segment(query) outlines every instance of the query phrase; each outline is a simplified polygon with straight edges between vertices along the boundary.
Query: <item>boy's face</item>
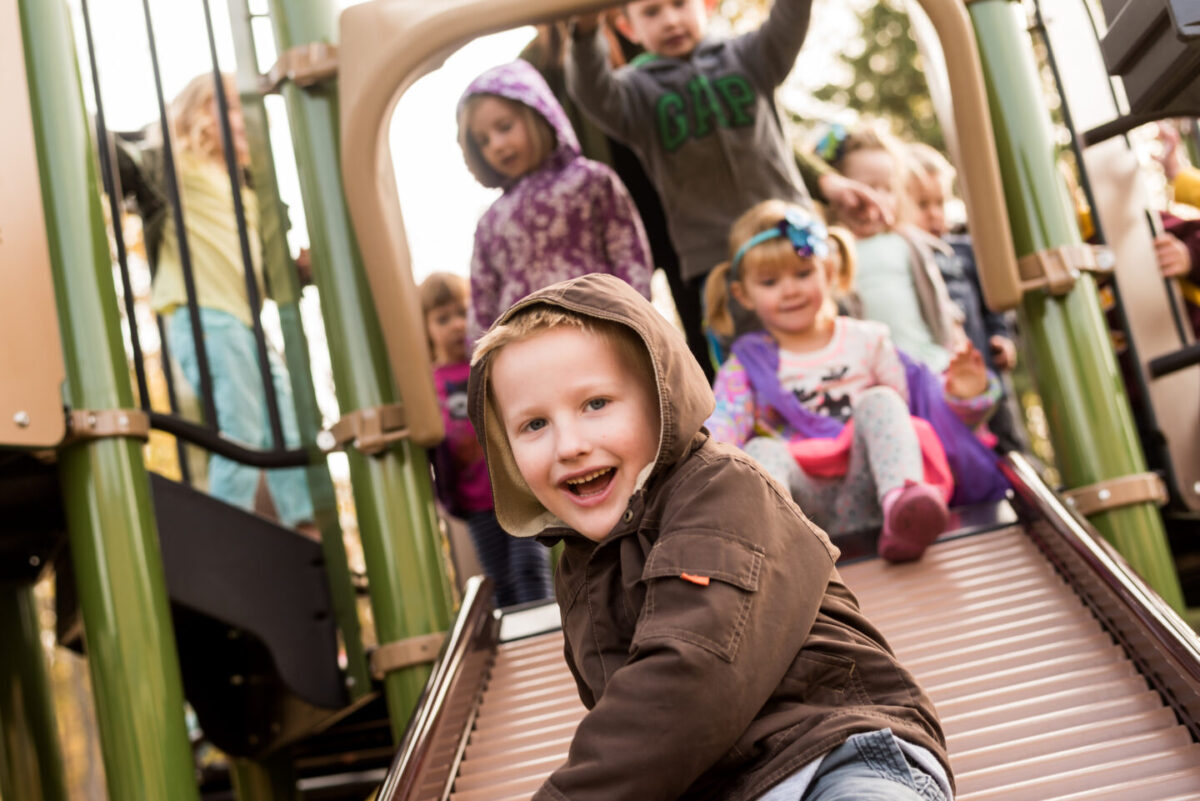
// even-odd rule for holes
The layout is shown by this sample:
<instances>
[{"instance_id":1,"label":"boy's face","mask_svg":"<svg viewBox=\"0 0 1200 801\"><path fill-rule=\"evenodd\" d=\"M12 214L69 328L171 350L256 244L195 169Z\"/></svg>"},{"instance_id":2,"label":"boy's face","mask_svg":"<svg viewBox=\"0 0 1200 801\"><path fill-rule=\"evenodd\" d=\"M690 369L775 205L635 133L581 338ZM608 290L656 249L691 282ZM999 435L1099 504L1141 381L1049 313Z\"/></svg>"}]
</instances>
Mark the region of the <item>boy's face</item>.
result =
<instances>
[{"instance_id":1,"label":"boy's face","mask_svg":"<svg viewBox=\"0 0 1200 801\"><path fill-rule=\"evenodd\" d=\"M685 58L691 53L703 37L707 22L707 15L704 0L636 0L626 4L623 9L624 18L628 23L626 34L632 41L643 46L647 51L664 57Z\"/></svg>"},{"instance_id":2,"label":"boy's face","mask_svg":"<svg viewBox=\"0 0 1200 801\"><path fill-rule=\"evenodd\" d=\"M914 221L916 225L932 235L940 237L948 233L945 218L945 192L937 173L916 171L909 182L909 193L915 217Z\"/></svg>"},{"instance_id":3,"label":"boy's face","mask_svg":"<svg viewBox=\"0 0 1200 801\"><path fill-rule=\"evenodd\" d=\"M638 474L656 458L660 433L657 396L649 376L640 374L631 357L606 338L572 326L560 326L502 348L494 358L490 374L493 394L518 470L539 502L567 525L592 541L602 541L619 521L635 489Z\"/></svg>"},{"instance_id":4,"label":"boy's face","mask_svg":"<svg viewBox=\"0 0 1200 801\"><path fill-rule=\"evenodd\" d=\"M483 97L475 106L469 120L469 132L486 162L504 177L511 179L526 174L538 166L533 138L515 103L495 97Z\"/></svg>"},{"instance_id":5,"label":"boy's face","mask_svg":"<svg viewBox=\"0 0 1200 801\"><path fill-rule=\"evenodd\" d=\"M435 361L441 364L453 364L467 361L466 346L466 309L461 303L450 302L431 309L426 316L427 331L434 350Z\"/></svg>"}]
</instances>

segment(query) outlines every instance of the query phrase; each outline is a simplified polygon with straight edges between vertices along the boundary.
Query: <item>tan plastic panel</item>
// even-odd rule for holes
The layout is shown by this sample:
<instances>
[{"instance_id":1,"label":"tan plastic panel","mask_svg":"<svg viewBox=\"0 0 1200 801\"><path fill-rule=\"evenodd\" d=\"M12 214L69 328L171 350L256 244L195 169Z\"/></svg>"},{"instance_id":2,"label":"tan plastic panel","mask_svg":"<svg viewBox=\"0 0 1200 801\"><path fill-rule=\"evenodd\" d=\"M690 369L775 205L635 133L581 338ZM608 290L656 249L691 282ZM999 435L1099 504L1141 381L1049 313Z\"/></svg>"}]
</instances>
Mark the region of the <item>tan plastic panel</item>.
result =
<instances>
[{"instance_id":1,"label":"tan plastic panel","mask_svg":"<svg viewBox=\"0 0 1200 801\"><path fill-rule=\"evenodd\" d=\"M1159 427L1165 435L1180 494L1191 509L1200 512L1200 366L1193 366L1156 380L1145 369L1150 360L1180 348L1190 340L1190 331L1181 342L1171 314L1168 287L1159 277L1153 247L1153 231L1146 221L1150 200L1136 156L1126 145L1123 136L1085 149L1084 164L1095 196L1096 214L1115 257L1114 274L1141 363L1139 367L1150 391L1150 399ZM1085 130L1115 119L1120 113L1110 93L1108 76L1086 12L1079 0L1041 0L1041 7L1060 73L1064 97L1078 129Z\"/></svg>"},{"instance_id":2,"label":"tan plastic panel","mask_svg":"<svg viewBox=\"0 0 1200 801\"><path fill-rule=\"evenodd\" d=\"M350 7L341 14L339 78L343 178L348 202L381 323L394 378L407 413L411 438L419 444L433 444L442 437L442 424L432 384L422 318L414 288L411 263L386 134L396 101L409 86L473 37L611 5L584 0L377 0ZM1021 296L983 80L973 31L961 0L919 0L943 44L957 130L974 145L958 162L986 300L992 309L1014 308Z\"/></svg>"},{"instance_id":3,"label":"tan plastic panel","mask_svg":"<svg viewBox=\"0 0 1200 801\"><path fill-rule=\"evenodd\" d=\"M952 158L957 168L986 306L995 311L1004 311L1018 306L1022 294L990 115L975 35L963 0L907 0L914 23L913 30L922 54L936 111L946 131ZM958 147L959 142L971 143L969 147Z\"/></svg>"},{"instance_id":4,"label":"tan plastic panel","mask_svg":"<svg viewBox=\"0 0 1200 801\"><path fill-rule=\"evenodd\" d=\"M57 445L66 434L61 389L65 374L42 201L19 18L16 0L0 0L0 105L6 116L0 128L0 288L0 418L0 445L43 449Z\"/></svg>"}]
</instances>

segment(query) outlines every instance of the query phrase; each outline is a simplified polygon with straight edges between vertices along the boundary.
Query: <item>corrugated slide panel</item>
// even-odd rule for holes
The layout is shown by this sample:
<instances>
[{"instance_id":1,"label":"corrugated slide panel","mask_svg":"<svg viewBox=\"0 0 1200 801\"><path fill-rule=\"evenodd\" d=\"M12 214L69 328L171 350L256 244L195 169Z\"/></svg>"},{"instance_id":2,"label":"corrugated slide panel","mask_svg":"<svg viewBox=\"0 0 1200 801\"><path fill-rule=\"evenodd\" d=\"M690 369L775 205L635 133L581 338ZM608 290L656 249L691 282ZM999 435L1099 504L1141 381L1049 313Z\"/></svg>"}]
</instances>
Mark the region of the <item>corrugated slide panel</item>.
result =
<instances>
[{"instance_id":1,"label":"corrugated slide panel","mask_svg":"<svg viewBox=\"0 0 1200 801\"><path fill-rule=\"evenodd\" d=\"M1073 592L1017 527L936 544L918 564L892 565L876 560L844 566L842 576L903 661L917 676L938 707L948 740L960 801L1179 801L1200 798L1200 747ZM562 657L562 634L553 632L501 645L450 795L456 801L503 801L528 798L552 770L564 760L574 729L584 712Z\"/></svg>"}]
</instances>

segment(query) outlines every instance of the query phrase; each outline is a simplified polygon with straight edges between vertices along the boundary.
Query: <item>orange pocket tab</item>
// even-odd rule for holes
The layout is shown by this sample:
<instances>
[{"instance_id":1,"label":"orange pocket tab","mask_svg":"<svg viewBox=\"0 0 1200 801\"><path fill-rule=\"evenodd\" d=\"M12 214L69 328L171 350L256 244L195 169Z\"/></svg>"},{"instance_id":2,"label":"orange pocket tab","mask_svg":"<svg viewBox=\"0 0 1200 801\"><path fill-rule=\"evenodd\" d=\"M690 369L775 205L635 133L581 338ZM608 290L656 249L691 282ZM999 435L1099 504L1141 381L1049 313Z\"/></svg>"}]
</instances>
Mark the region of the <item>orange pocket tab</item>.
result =
<instances>
[{"instance_id":1,"label":"orange pocket tab","mask_svg":"<svg viewBox=\"0 0 1200 801\"><path fill-rule=\"evenodd\" d=\"M708 586L710 583L710 577L697 575L686 573L680 573L680 577L684 580L700 586Z\"/></svg>"}]
</instances>

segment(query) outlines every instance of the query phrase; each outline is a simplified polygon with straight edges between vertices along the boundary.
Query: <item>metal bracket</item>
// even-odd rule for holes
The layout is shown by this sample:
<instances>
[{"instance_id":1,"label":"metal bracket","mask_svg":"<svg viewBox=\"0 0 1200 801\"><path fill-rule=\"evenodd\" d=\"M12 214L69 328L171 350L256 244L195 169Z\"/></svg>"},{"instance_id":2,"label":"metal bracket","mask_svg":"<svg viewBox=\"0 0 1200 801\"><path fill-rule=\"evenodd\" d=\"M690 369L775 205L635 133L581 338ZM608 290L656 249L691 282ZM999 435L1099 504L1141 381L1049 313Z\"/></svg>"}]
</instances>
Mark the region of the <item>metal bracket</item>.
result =
<instances>
[{"instance_id":1,"label":"metal bracket","mask_svg":"<svg viewBox=\"0 0 1200 801\"><path fill-rule=\"evenodd\" d=\"M1160 507L1168 502L1168 493L1165 485L1159 474L1148 472L1109 479L1087 486L1063 492L1066 503L1082 515L1087 516L1117 508L1145 502L1153 502Z\"/></svg>"},{"instance_id":2,"label":"metal bracket","mask_svg":"<svg viewBox=\"0 0 1200 801\"><path fill-rule=\"evenodd\" d=\"M1112 271L1111 265L1102 266L1093 247L1089 245L1073 244L1032 253L1017 261L1022 293L1043 289L1053 297L1068 294L1073 288L1081 270L1099 274Z\"/></svg>"},{"instance_id":3,"label":"metal bracket","mask_svg":"<svg viewBox=\"0 0 1200 801\"><path fill-rule=\"evenodd\" d=\"M420 635L381 645L370 654L370 667L373 677L378 680L383 679L388 673L405 668L430 663L434 661L446 637L446 632L437 632Z\"/></svg>"},{"instance_id":4,"label":"metal bracket","mask_svg":"<svg viewBox=\"0 0 1200 801\"><path fill-rule=\"evenodd\" d=\"M404 409L400 403L364 408L345 415L327 431L321 432L316 443L325 452L346 448L350 444L361 453L373 455L383 452L393 443L408 437L408 431Z\"/></svg>"},{"instance_id":5,"label":"metal bracket","mask_svg":"<svg viewBox=\"0 0 1200 801\"><path fill-rule=\"evenodd\" d=\"M307 87L336 76L338 69L338 51L336 45L323 42L313 42L306 44L294 46L283 52L274 64L262 78L259 89L262 94L277 93L285 81L290 81L299 87Z\"/></svg>"},{"instance_id":6,"label":"metal bracket","mask_svg":"<svg viewBox=\"0 0 1200 801\"><path fill-rule=\"evenodd\" d=\"M136 409L117 409L115 410L69 410L66 420L67 432L61 444L65 446L84 441L118 437L148 440L150 431L150 419L147 412Z\"/></svg>"}]
</instances>

